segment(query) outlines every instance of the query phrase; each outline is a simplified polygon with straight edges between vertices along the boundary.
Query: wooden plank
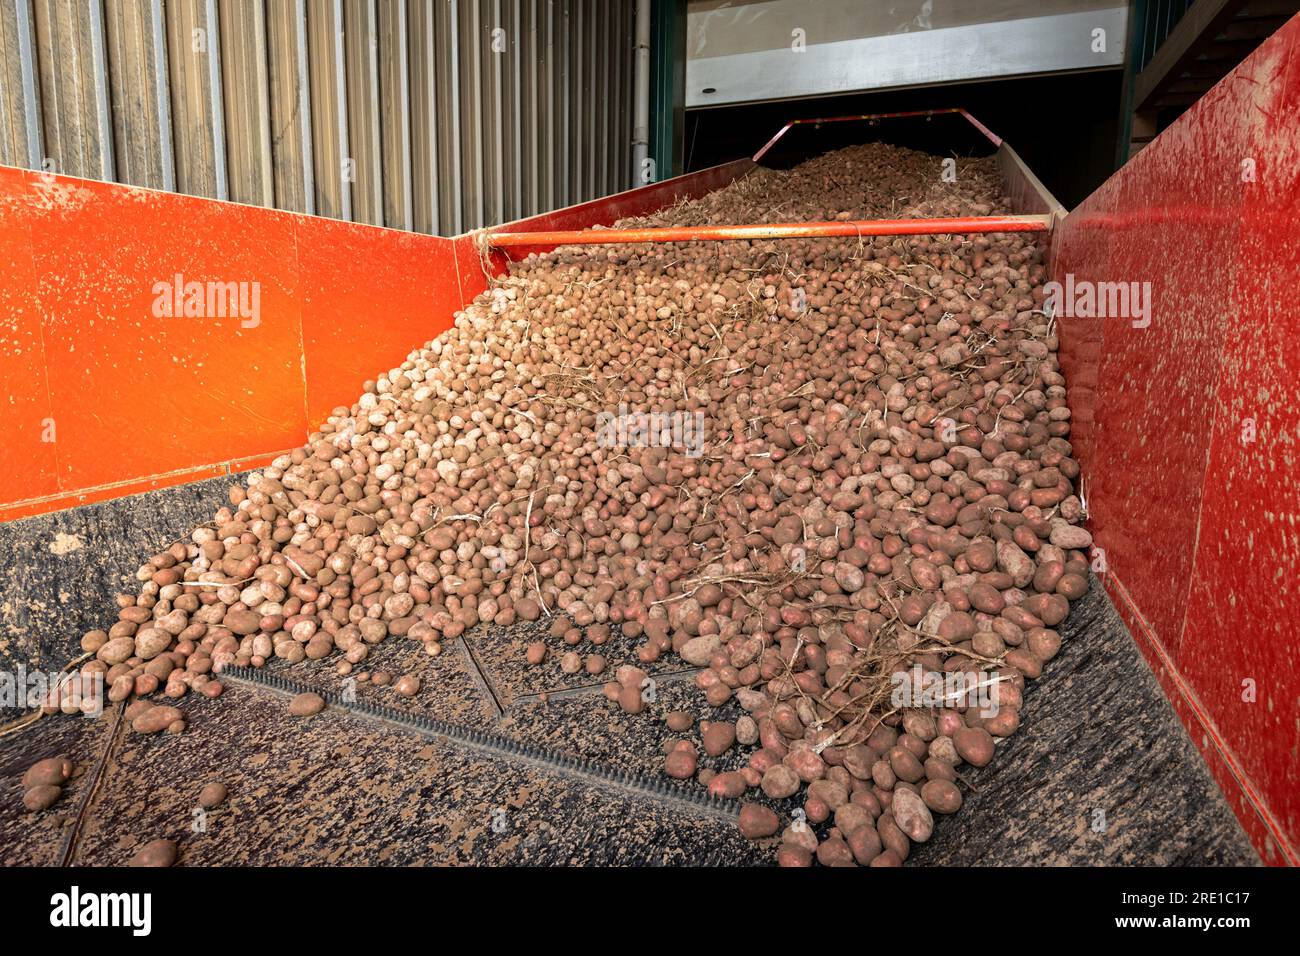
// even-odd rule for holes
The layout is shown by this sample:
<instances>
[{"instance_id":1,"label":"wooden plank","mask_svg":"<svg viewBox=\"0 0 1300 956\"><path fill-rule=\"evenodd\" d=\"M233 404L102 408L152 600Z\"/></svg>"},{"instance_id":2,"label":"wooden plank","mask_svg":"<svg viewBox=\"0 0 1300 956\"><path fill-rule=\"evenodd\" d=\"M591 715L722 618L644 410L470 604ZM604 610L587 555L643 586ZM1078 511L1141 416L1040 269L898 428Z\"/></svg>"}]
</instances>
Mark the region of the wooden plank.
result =
<instances>
[{"instance_id":1,"label":"wooden plank","mask_svg":"<svg viewBox=\"0 0 1300 956\"><path fill-rule=\"evenodd\" d=\"M409 26L406 0L380 0L378 10L379 101L382 105L378 115L382 146L382 175L383 223L388 226L408 230L413 228L410 85L410 61Z\"/></svg>"},{"instance_id":2,"label":"wooden plank","mask_svg":"<svg viewBox=\"0 0 1300 956\"><path fill-rule=\"evenodd\" d=\"M1180 73L1183 65L1195 59L1214 39L1246 0L1196 0L1158 49L1148 64L1134 80L1134 109L1140 109Z\"/></svg>"},{"instance_id":3,"label":"wooden plank","mask_svg":"<svg viewBox=\"0 0 1300 956\"><path fill-rule=\"evenodd\" d=\"M40 169L45 156L36 61L36 40L31 0L11 0L0 5L0 164Z\"/></svg>"},{"instance_id":4,"label":"wooden plank","mask_svg":"<svg viewBox=\"0 0 1300 956\"><path fill-rule=\"evenodd\" d=\"M344 41L348 112L347 117L350 155L355 173L353 188L353 220L379 226L384 224L378 65L377 16L375 0L344 0Z\"/></svg>"},{"instance_id":5,"label":"wooden plank","mask_svg":"<svg viewBox=\"0 0 1300 956\"><path fill-rule=\"evenodd\" d=\"M90 0L85 6L89 39L89 79L95 114L95 137L96 157L100 178L111 181L116 178L113 129L111 115L109 69L103 5L99 0Z\"/></svg>"},{"instance_id":6,"label":"wooden plank","mask_svg":"<svg viewBox=\"0 0 1300 956\"><path fill-rule=\"evenodd\" d=\"M520 129L520 195L521 217L535 214L540 211L538 193L540 163L539 148L540 123L544 122L538 111L538 78L540 74L538 43L538 13L536 0L523 0L521 12L519 41L520 81L520 99L519 110L523 118Z\"/></svg>"},{"instance_id":7,"label":"wooden plank","mask_svg":"<svg viewBox=\"0 0 1300 956\"><path fill-rule=\"evenodd\" d=\"M110 65L110 82L113 104L113 128L119 181L152 188L161 188L162 173L158 146L157 111L153 102L157 87L151 74L153 62L149 4L144 0L125 0L107 6L105 29Z\"/></svg>"},{"instance_id":8,"label":"wooden plank","mask_svg":"<svg viewBox=\"0 0 1300 956\"><path fill-rule=\"evenodd\" d=\"M220 0L219 11L222 57L222 78L229 175L229 198L235 201L271 207L275 201L269 97L270 91L265 11L263 0Z\"/></svg>"},{"instance_id":9,"label":"wooden plank","mask_svg":"<svg viewBox=\"0 0 1300 956\"><path fill-rule=\"evenodd\" d=\"M502 19L501 0L482 0L483 24L481 35L485 60L483 100L487 118L485 141L490 176L487 187L490 198L488 204L488 224L495 225L505 222L509 217L507 191L507 121L505 84L508 73L507 61L510 41L508 30Z\"/></svg>"},{"instance_id":10,"label":"wooden plank","mask_svg":"<svg viewBox=\"0 0 1300 956\"><path fill-rule=\"evenodd\" d=\"M507 155L510 172L510 217L516 219L524 216L524 168L527 158L524 148L523 118L523 67L522 60L525 53L522 10L522 0L514 0L507 5L510 23L509 53L511 78L508 87L509 97L510 135Z\"/></svg>"},{"instance_id":11,"label":"wooden plank","mask_svg":"<svg viewBox=\"0 0 1300 956\"><path fill-rule=\"evenodd\" d=\"M164 0L150 0L150 34L153 57L151 68L154 85L154 102L157 120L159 161L162 173L162 188L167 191L176 191L176 181L174 144L169 81L169 67Z\"/></svg>"},{"instance_id":12,"label":"wooden plank","mask_svg":"<svg viewBox=\"0 0 1300 956\"><path fill-rule=\"evenodd\" d=\"M438 143L439 169L443 171L444 184L439 191L441 232L451 234L464 232L466 219L463 197L462 156L461 148L464 123L461 116L460 85L462 63L460 39L460 0L450 0L445 4L438 5L436 12L436 76L437 116L444 118L446 135L440 135Z\"/></svg>"},{"instance_id":13,"label":"wooden plank","mask_svg":"<svg viewBox=\"0 0 1300 956\"><path fill-rule=\"evenodd\" d=\"M464 120L461 141L462 201L466 228L480 228L487 223L487 212L484 200L485 189L484 160L485 151L483 90L484 86L483 52L484 48L480 0L463 0L459 21L460 39L458 45L462 59L461 65L464 81L459 88L459 111Z\"/></svg>"},{"instance_id":14,"label":"wooden plank","mask_svg":"<svg viewBox=\"0 0 1300 956\"><path fill-rule=\"evenodd\" d=\"M37 0L33 6L37 48L43 52L37 59L42 121L47 155L52 162L49 171L95 179L104 179L98 146L98 117L92 93L93 73L90 63L90 28L86 8L69 0Z\"/></svg>"},{"instance_id":15,"label":"wooden plank","mask_svg":"<svg viewBox=\"0 0 1300 956\"><path fill-rule=\"evenodd\" d=\"M409 11L409 80L411 147L411 189L413 213L413 228L420 232L438 234L441 218L438 171L439 167L439 117L437 95L437 59L439 55L436 13L430 5L414 4Z\"/></svg>"},{"instance_id":16,"label":"wooden plank","mask_svg":"<svg viewBox=\"0 0 1300 956\"><path fill-rule=\"evenodd\" d=\"M213 135L214 117L209 58L219 54L212 48L217 39L209 28L203 0L174 0L166 4L167 45L172 124L173 152L175 160L177 190L192 195L220 199L220 187L225 181L225 170L219 168Z\"/></svg>"},{"instance_id":17,"label":"wooden plank","mask_svg":"<svg viewBox=\"0 0 1300 956\"><path fill-rule=\"evenodd\" d=\"M307 10L307 24L315 199L317 214L333 218L352 219L351 171L344 166L349 160L347 116L347 90L343 70L342 41L342 0L310 3Z\"/></svg>"},{"instance_id":18,"label":"wooden plank","mask_svg":"<svg viewBox=\"0 0 1300 956\"><path fill-rule=\"evenodd\" d=\"M271 145L271 177L275 205L279 208L310 214L315 211L314 173L312 159L312 121L307 56L306 23L306 0L266 0L266 17Z\"/></svg>"}]
</instances>

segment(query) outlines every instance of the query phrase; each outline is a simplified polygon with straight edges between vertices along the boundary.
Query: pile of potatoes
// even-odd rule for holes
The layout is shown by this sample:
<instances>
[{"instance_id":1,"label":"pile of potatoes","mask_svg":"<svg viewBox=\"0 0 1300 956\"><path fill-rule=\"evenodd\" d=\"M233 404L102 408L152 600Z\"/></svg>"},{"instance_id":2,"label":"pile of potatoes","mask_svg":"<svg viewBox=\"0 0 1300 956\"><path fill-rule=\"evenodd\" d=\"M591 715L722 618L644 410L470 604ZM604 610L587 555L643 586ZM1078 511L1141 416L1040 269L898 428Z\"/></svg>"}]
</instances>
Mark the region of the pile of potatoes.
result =
<instances>
[{"instance_id":1,"label":"pile of potatoes","mask_svg":"<svg viewBox=\"0 0 1300 956\"><path fill-rule=\"evenodd\" d=\"M333 658L341 674L364 668L371 647L392 637L431 654L478 624L547 620L553 633L616 627L639 642L639 665L673 654L701 669L696 683L714 708L735 700L747 715L712 735L753 751L742 770L707 777L715 791L737 797L760 791L792 811L777 852L782 864L899 864L962 799L960 764L987 764L997 740L1017 730L1022 688L1057 651L1069 601L1086 591L1089 547L1069 439L1070 418L1052 324L1041 310L1047 266L1032 235L995 235L570 247L517 263L457 317L454 328L369 383L354 406L338 408L306 445L235 487L214 520L140 567L140 594L121 597L117 623L84 639L114 697L221 693L220 667ZM764 170L708 196L635 221L643 224L1007 213L990 161L964 161L955 183L943 182L939 157L873 144L833 152L786 173ZM916 664L935 672L974 670L999 681L1000 709L892 707L881 681ZM598 421L619 410L704 416L702 446L619 447L599 439ZM611 697L627 710L642 711L637 666L572 655L564 670L615 673ZM756 806L741 819L752 837L776 833L772 812ZM696 774L695 756L669 757L675 776Z\"/></svg>"},{"instance_id":2,"label":"pile of potatoes","mask_svg":"<svg viewBox=\"0 0 1300 956\"><path fill-rule=\"evenodd\" d=\"M880 219L927 218L1004 214L1012 211L1000 201L1001 176L994 162L986 160L961 161L954 182L943 182L941 158L878 142L872 145L838 150L809 159L787 172L759 167L742 180L694 200L690 200L648 216L631 218L621 224L636 227Z\"/></svg>"},{"instance_id":3,"label":"pile of potatoes","mask_svg":"<svg viewBox=\"0 0 1300 956\"><path fill-rule=\"evenodd\" d=\"M24 807L30 812L39 812L50 808L61 797L63 788L73 776L76 767L69 758L60 756L43 759L30 766L23 776L21 781L24 792L22 800Z\"/></svg>"}]
</instances>

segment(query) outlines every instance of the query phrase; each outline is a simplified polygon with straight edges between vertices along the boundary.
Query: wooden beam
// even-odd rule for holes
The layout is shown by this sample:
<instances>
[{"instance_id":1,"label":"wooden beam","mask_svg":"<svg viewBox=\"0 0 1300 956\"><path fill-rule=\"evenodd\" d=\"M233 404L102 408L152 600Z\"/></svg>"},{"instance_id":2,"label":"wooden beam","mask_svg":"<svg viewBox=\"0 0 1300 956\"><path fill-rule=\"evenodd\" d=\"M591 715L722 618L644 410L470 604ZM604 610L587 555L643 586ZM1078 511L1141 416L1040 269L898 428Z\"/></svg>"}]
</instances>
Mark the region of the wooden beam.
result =
<instances>
[{"instance_id":1,"label":"wooden beam","mask_svg":"<svg viewBox=\"0 0 1300 956\"><path fill-rule=\"evenodd\" d=\"M1263 17L1280 17L1284 19L1288 19L1300 11L1300 5L1294 0L1249 0L1241 12L1241 16L1250 18Z\"/></svg>"},{"instance_id":2,"label":"wooden beam","mask_svg":"<svg viewBox=\"0 0 1300 956\"><path fill-rule=\"evenodd\" d=\"M1193 60L1223 29L1247 0L1196 0L1158 49L1149 63L1135 79L1134 94L1134 108L1140 109L1169 83L1180 74L1184 65Z\"/></svg>"}]
</instances>

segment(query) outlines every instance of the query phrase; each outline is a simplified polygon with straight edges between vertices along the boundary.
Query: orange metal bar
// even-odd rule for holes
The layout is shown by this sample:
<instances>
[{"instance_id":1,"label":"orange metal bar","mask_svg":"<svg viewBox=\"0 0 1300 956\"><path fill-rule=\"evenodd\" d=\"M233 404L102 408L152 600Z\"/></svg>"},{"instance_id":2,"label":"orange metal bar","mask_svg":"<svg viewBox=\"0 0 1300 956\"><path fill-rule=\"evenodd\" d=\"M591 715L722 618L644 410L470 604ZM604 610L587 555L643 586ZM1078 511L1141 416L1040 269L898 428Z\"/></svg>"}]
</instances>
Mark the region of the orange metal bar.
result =
<instances>
[{"instance_id":1,"label":"orange metal bar","mask_svg":"<svg viewBox=\"0 0 1300 956\"><path fill-rule=\"evenodd\" d=\"M641 243L835 237L917 235L1049 231L1051 217L1040 215L1023 216L973 217L926 219L869 220L741 225L703 226L532 232L490 232L486 234L488 244L494 247Z\"/></svg>"}]
</instances>

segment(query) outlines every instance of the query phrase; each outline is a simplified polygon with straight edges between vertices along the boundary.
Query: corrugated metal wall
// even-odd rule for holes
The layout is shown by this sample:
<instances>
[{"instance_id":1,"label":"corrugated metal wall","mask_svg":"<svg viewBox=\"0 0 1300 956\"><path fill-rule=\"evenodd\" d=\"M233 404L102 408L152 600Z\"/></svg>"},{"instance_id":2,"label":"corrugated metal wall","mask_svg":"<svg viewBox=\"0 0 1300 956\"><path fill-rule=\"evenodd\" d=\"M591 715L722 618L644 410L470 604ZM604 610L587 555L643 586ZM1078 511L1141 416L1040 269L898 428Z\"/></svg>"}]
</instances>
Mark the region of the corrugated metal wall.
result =
<instances>
[{"instance_id":1,"label":"corrugated metal wall","mask_svg":"<svg viewBox=\"0 0 1300 956\"><path fill-rule=\"evenodd\" d=\"M631 185L633 0L0 0L0 163L445 235L526 216L625 189Z\"/></svg>"}]
</instances>

